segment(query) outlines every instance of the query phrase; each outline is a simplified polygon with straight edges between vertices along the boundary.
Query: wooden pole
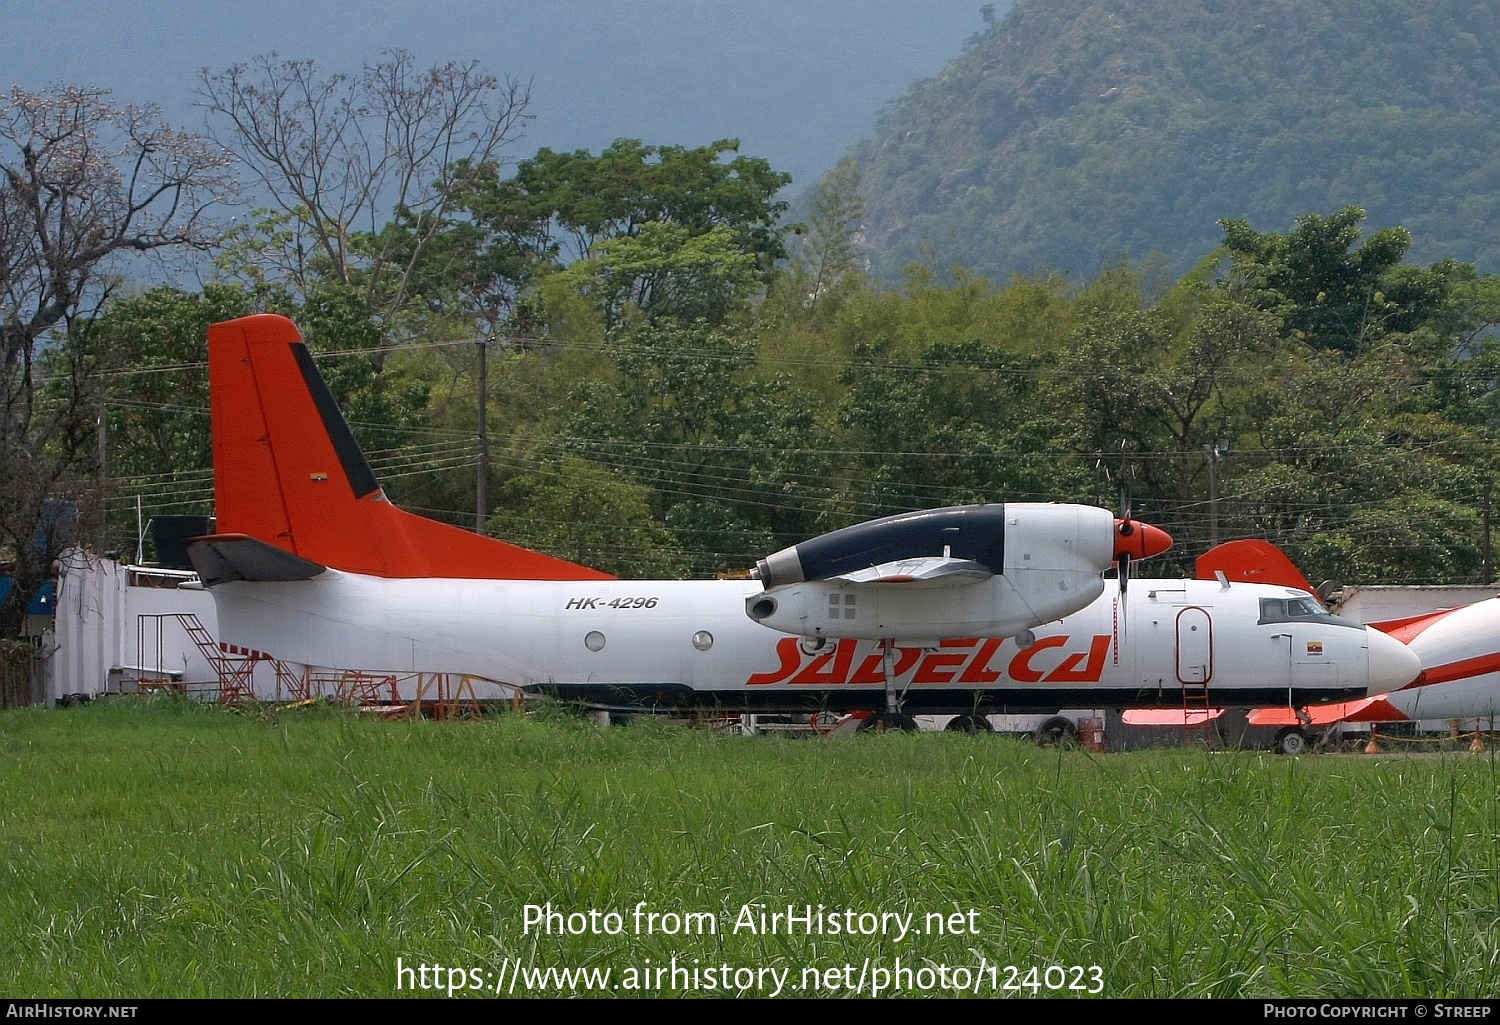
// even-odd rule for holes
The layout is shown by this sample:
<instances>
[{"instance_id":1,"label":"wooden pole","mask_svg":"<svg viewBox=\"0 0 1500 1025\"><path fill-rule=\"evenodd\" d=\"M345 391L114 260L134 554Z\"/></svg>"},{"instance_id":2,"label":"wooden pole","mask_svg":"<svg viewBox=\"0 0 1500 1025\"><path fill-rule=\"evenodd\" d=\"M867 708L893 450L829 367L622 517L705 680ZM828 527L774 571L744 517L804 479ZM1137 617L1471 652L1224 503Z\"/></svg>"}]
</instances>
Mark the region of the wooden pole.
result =
<instances>
[{"instance_id":1,"label":"wooden pole","mask_svg":"<svg viewBox=\"0 0 1500 1025\"><path fill-rule=\"evenodd\" d=\"M478 438L479 448L476 493L476 520L475 533L485 536L487 515L486 486L489 462L487 427L487 340L481 337L477 342L479 358L478 383Z\"/></svg>"}]
</instances>

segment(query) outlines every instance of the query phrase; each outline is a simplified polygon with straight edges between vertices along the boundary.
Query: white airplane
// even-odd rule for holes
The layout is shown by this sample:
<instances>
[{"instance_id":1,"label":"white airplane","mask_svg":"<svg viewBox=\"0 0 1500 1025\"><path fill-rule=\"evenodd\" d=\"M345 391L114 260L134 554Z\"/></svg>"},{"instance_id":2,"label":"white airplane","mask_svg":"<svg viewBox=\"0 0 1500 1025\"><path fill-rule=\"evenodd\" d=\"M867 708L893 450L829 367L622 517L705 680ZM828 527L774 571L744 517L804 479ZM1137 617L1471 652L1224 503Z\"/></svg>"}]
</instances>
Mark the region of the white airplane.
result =
<instances>
[{"instance_id":1,"label":"white airplane","mask_svg":"<svg viewBox=\"0 0 1500 1025\"><path fill-rule=\"evenodd\" d=\"M1416 658L1398 641L1333 618L1286 611L1303 593L1280 587L1144 579L1127 588L1129 562L1165 551L1171 538L1156 528L1091 507L1018 503L958 507L892 516L832 532L762 559L749 581L627 581L403 512L387 501L290 320L262 314L209 328L217 512L220 533L191 545L193 562L215 599L225 644L310 665L379 671L466 673L602 708L648 710L703 706L729 711L885 710L941 713L1182 702L1184 692L1211 688L1217 704L1334 701L1391 690L1416 676ZM1101 574L1118 562L1121 585L1107 590Z\"/></svg>"},{"instance_id":2,"label":"white airplane","mask_svg":"<svg viewBox=\"0 0 1500 1025\"><path fill-rule=\"evenodd\" d=\"M1496 597L1455 608L1402 619L1367 624L1406 646L1420 663L1421 673L1406 685L1360 700L1305 708L1303 726L1320 726L1343 722L1383 723L1435 719L1473 719L1494 721L1500 717L1500 599ZM1232 579L1275 581L1289 587L1310 586L1283 552L1265 542L1235 541L1212 550L1199 560L1198 572L1201 577L1220 571ZM1299 728L1298 719L1282 701L1282 707L1259 710L1251 715L1252 724Z\"/></svg>"}]
</instances>

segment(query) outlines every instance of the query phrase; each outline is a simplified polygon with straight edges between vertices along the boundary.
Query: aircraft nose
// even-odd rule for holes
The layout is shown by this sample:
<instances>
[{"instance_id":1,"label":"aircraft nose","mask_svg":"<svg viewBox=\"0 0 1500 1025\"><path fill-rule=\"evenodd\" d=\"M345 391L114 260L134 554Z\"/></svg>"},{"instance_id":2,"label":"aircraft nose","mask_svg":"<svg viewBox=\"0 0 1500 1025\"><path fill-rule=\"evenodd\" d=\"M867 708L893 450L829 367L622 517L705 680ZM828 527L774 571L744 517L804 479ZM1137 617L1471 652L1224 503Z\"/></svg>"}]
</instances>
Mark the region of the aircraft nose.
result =
<instances>
[{"instance_id":1,"label":"aircraft nose","mask_svg":"<svg viewBox=\"0 0 1500 1025\"><path fill-rule=\"evenodd\" d=\"M1369 658L1369 668L1368 695L1373 697L1399 690L1413 683L1422 670L1420 659L1409 647L1392 637L1374 628L1366 627Z\"/></svg>"},{"instance_id":2,"label":"aircraft nose","mask_svg":"<svg viewBox=\"0 0 1500 1025\"><path fill-rule=\"evenodd\" d=\"M1166 531L1139 521L1116 518L1114 554L1117 562L1122 555L1127 555L1132 559L1143 559L1164 553L1172 546L1172 538Z\"/></svg>"}]
</instances>

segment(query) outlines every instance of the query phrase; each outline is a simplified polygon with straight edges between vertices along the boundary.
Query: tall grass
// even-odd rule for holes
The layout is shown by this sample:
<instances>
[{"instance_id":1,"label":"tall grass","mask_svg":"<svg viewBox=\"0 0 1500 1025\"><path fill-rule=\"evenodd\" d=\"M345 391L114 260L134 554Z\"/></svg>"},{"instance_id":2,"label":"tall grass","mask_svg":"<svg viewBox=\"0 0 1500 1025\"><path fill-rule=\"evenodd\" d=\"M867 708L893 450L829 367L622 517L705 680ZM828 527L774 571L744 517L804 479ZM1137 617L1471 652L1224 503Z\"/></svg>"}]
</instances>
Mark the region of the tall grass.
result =
<instances>
[{"instance_id":1,"label":"tall grass","mask_svg":"<svg viewBox=\"0 0 1500 1025\"><path fill-rule=\"evenodd\" d=\"M602 731L569 717L505 717L483 722L372 722L325 710L254 715L164 701L0 715L0 996L395 996L397 962L495 970L508 958L535 966L629 967L693 962L791 969L864 963L920 965L1101 965L1106 996L1488 996L1500 988L1500 824L1493 756L1285 758L1179 750L1113 755L1050 751L992 736L872 734L830 741L724 735L648 724ZM730 932L743 904L916 913L977 911L977 935L845 936ZM620 910L628 926L621 935L522 935L523 906L550 903L556 911ZM638 901L655 911L714 912L717 935L637 935L628 925Z\"/></svg>"}]
</instances>

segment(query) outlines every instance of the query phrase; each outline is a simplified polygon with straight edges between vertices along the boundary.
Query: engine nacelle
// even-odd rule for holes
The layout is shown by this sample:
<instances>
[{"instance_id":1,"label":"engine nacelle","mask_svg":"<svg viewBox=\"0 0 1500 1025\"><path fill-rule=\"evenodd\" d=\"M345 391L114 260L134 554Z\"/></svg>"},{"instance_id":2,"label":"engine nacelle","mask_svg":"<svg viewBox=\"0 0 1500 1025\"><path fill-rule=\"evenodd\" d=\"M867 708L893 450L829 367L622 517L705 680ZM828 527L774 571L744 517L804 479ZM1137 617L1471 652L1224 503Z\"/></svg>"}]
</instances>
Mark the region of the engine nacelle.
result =
<instances>
[{"instance_id":1,"label":"engine nacelle","mask_svg":"<svg viewBox=\"0 0 1500 1025\"><path fill-rule=\"evenodd\" d=\"M1081 505L1010 503L955 507L897 515L844 528L781 551L758 562L755 574L767 589L745 601L749 617L770 628L807 637L922 640L962 636L1009 635L1053 621L1087 606L1103 592L1102 574L1116 559L1116 523L1109 511Z\"/></svg>"}]
</instances>

